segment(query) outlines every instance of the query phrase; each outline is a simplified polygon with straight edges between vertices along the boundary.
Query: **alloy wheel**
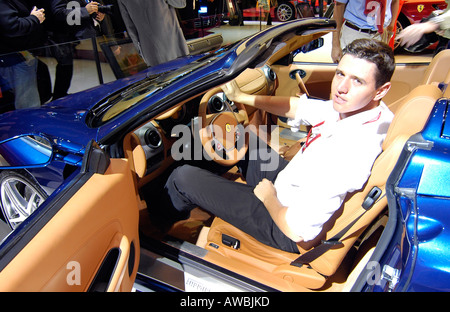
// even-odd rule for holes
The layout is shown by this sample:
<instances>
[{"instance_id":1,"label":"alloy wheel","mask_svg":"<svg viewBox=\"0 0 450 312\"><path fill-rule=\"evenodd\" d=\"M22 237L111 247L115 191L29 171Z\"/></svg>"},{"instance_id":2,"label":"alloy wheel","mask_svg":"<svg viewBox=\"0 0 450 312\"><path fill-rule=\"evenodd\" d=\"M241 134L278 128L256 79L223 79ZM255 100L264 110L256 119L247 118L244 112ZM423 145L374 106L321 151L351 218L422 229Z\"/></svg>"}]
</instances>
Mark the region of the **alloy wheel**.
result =
<instances>
[{"instance_id":1,"label":"alloy wheel","mask_svg":"<svg viewBox=\"0 0 450 312\"><path fill-rule=\"evenodd\" d=\"M294 13L294 11L292 5L286 4L284 3L279 5L276 12L278 20L284 22L293 19Z\"/></svg>"},{"instance_id":2,"label":"alloy wheel","mask_svg":"<svg viewBox=\"0 0 450 312\"><path fill-rule=\"evenodd\" d=\"M0 191L2 210L5 218L13 229L14 229L36 210L39 206L45 200L45 196L27 179L17 175L14 175L3 179L0 186Z\"/></svg>"}]
</instances>

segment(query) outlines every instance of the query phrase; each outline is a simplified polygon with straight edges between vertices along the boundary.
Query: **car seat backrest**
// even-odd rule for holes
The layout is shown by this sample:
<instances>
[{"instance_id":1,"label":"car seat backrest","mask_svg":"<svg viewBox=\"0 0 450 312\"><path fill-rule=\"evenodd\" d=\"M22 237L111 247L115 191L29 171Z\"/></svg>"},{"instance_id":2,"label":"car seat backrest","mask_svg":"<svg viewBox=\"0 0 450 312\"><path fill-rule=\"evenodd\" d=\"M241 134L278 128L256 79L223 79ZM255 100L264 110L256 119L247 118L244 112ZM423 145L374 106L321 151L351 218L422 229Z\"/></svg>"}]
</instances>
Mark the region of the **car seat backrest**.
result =
<instances>
[{"instance_id":1,"label":"car seat backrest","mask_svg":"<svg viewBox=\"0 0 450 312\"><path fill-rule=\"evenodd\" d=\"M425 120L422 119L429 117L427 113L424 117L423 113L423 109L433 105L442 95L442 91L435 85L420 85L412 90L411 92L402 98L388 106L390 110L394 113L395 117L392 122L383 144L383 149L386 149L398 135L400 133L411 133L413 134L422 130Z\"/></svg>"},{"instance_id":2,"label":"car seat backrest","mask_svg":"<svg viewBox=\"0 0 450 312\"><path fill-rule=\"evenodd\" d=\"M436 85L418 86L411 94L394 103L394 118L390 126L385 140L383 144L383 151L376 160L373 166L371 175L362 190L349 194L340 209L324 227L326 233L317 239L329 239L338 233L365 211L361 206L366 196L373 187L379 187L384 193L387 179L396 163L406 141L414 134L422 130L435 103L442 95L441 91ZM352 226L342 240L343 246L331 249L309 264L312 268L323 275L329 276L335 273L348 251L363 232L384 209L387 203L384 195L380 200ZM311 246L304 244L299 244L300 253L305 253Z\"/></svg>"},{"instance_id":3,"label":"car seat backrest","mask_svg":"<svg viewBox=\"0 0 450 312\"><path fill-rule=\"evenodd\" d=\"M433 58L425 72L424 77L421 84L425 84L440 83L445 81L448 76L448 72L450 61L450 49L445 49L440 52L435 56Z\"/></svg>"}]
</instances>

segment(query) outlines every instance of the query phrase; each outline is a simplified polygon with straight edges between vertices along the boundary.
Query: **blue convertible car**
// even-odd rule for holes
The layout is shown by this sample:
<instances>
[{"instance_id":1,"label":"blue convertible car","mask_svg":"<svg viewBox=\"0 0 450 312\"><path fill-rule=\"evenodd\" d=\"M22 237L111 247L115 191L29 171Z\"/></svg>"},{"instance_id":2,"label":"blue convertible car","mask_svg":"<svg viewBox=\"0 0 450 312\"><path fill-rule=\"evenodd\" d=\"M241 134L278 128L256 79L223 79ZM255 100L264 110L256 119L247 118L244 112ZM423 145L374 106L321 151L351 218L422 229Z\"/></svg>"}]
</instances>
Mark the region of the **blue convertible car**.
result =
<instances>
[{"instance_id":1,"label":"blue convertible car","mask_svg":"<svg viewBox=\"0 0 450 312\"><path fill-rule=\"evenodd\" d=\"M369 179L362 189L348 195L342 206L327 223L319 237L311 242L299 244L301 255L284 252L262 244L233 226L199 208L193 210L190 218L165 228L152 214L152 208L161 205L161 187L170 172L181 163L194 162L228 178L245 183L233 166L248 146L246 128L270 130L259 132L281 153L302 138L307 130L292 132L283 119L226 99L219 86L234 79L246 93L295 96L300 89L312 97L328 99L336 65L329 61L321 61L315 56L326 47L329 34L335 27L334 21L312 18L283 23L236 43L214 51L175 60L132 76L54 101L39 108L6 113L0 116L0 194L2 217L0 221L0 291L216 291L448 291L450 283L448 216L450 189L446 179L450 173L448 108L450 51L443 51L430 61L419 59L410 64L398 57L391 90L385 100L395 117Z\"/></svg>"}]
</instances>

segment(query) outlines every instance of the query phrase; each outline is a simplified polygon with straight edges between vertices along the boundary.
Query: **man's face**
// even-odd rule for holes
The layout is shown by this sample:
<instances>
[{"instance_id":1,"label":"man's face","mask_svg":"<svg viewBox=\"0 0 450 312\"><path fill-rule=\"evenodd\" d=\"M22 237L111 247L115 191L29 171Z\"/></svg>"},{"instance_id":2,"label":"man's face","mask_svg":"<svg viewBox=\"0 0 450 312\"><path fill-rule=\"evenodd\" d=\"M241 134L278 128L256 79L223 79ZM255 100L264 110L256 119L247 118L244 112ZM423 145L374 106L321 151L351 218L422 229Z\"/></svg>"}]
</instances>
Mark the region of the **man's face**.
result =
<instances>
[{"instance_id":1,"label":"man's face","mask_svg":"<svg viewBox=\"0 0 450 312\"><path fill-rule=\"evenodd\" d=\"M334 77L332 82L331 93L334 109L339 112L342 119L363 111L369 110L377 106L381 98L386 94L390 86L390 82L376 89L376 82L375 75L377 71L377 66L373 63L347 54L342 57L339 63Z\"/></svg>"}]
</instances>

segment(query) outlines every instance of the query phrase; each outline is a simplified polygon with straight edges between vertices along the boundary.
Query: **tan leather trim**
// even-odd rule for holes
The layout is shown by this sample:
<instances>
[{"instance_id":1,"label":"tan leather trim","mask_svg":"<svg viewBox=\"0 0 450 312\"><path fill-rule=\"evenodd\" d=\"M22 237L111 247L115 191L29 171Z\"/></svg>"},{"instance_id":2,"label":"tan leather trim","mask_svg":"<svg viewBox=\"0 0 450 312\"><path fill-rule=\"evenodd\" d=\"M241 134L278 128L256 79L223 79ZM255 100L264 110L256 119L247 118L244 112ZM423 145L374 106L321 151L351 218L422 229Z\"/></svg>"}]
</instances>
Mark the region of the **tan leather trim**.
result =
<instances>
[{"instance_id":1,"label":"tan leather trim","mask_svg":"<svg viewBox=\"0 0 450 312\"><path fill-rule=\"evenodd\" d=\"M242 91L249 94L266 94L269 92L267 91L268 87L267 80L263 72L260 68L255 69L246 69L235 79L241 90Z\"/></svg>"},{"instance_id":2,"label":"tan leather trim","mask_svg":"<svg viewBox=\"0 0 450 312\"><path fill-rule=\"evenodd\" d=\"M144 151L140 144L139 139L135 133L131 132L126 135L123 142L125 157L130 160L130 166L132 171L140 178L144 176L146 169L146 159ZM135 184L137 186L137 180Z\"/></svg>"},{"instance_id":3,"label":"tan leather trim","mask_svg":"<svg viewBox=\"0 0 450 312\"><path fill-rule=\"evenodd\" d=\"M0 291L86 291L95 276L100 264L111 248L120 248L124 236L129 243L134 242L136 249L136 258L133 272L127 272L129 266L125 265L125 270L119 271L114 289L127 291L131 290L136 273L139 259L138 210L137 196L128 162L123 159L111 159L111 163L105 175L94 174L88 182L76 193L46 225L0 273ZM73 263L80 263L81 285L69 285L67 280L74 269L69 265Z\"/></svg>"},{"instance_id":4,"label":"tan leather trim","mask_svg":"<svg viewBox=\"0 0 450 312\"><path fill-rule=\"evenodd\" d=\"M435 103L442 95L442 91L434 85L422 85L417 87L405 97L389 105L388 106L395 115L399 115L399 117L394 118L389 131L383 144L383 149L390 145L393 139L400 133L408 133L411 135L416 133L422 130Z\"/></svg>"},{"instance_id":5,"label":"tan leather trim","mask_svg":"<svg viewBox=\"0 0 450 312\"><path fill-rule=\"evenodd\" d=\"M438 53L432 60L430 64L427 69L423 78L422 84L429 84L433 82L444 82L448 76L450 60L450 49L445 49Z\"/></svg>"},{"instance_id":6,"label":"tan leather trim","mask_svg":"<svg viewBox=\"0 0 450 312\"><path fill-rule=\"evenodd\" d=\"M287 40L286 40L284 45L279 45L277 51L271 55L270 59L266 60L266 64L270 66L279 60L283 57L287 55L292 51L294 51L299 48L315 39L319 38L331 31L327 30L325 31L307 35L293 36Z\"/></svg>"},{"instance_id":7,"label":"tan leather trim","mask_svg":"<svg viewBox=\"0 0 450 312\"><path fill-rule=\"evenodd\" d=\"M414 64L406 64L396 64L396 68L392 77L391 82L392 87L387 94L382 100L387 104L389 104L394 102L409 94L413 89L420 85L423 77L428 66L426 63Z\"/></svg>"},{"instance_id":8,"label":"tan leather trim","mask_svg":"<svg viewBox=\"0 0 450 312\"><path fill-rule=\"evenodd\" d=\"M232 271L280 290L287 291L306 291L310 288L315 289L322 287L326 280L323 276L305 266L301 268L289 266L289 263L296 258L297 255L285 252L263 245L248 235L219 218L215 218L207 237L208 244L204 247L210 251L204 258L204 260L217 264ZM222 233L241 239L241 249L238 250L216 243L221 241L221 237ZM213 242L218 248L213 247L208 243Z\"/></svg>"}]
</instances>

